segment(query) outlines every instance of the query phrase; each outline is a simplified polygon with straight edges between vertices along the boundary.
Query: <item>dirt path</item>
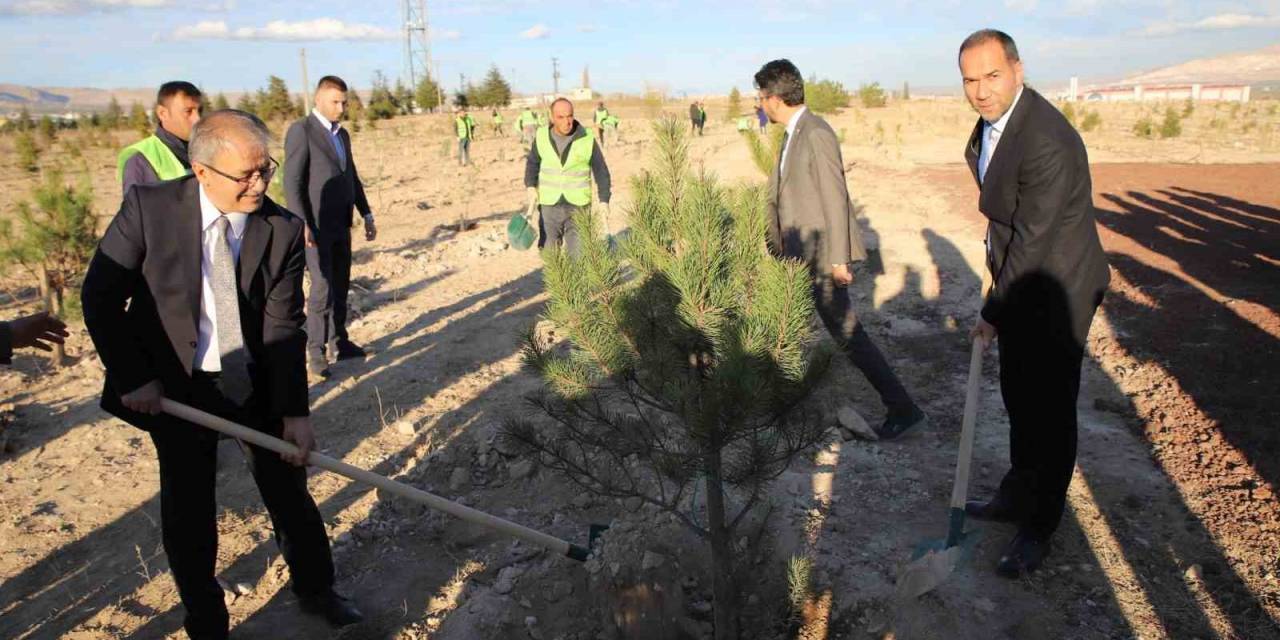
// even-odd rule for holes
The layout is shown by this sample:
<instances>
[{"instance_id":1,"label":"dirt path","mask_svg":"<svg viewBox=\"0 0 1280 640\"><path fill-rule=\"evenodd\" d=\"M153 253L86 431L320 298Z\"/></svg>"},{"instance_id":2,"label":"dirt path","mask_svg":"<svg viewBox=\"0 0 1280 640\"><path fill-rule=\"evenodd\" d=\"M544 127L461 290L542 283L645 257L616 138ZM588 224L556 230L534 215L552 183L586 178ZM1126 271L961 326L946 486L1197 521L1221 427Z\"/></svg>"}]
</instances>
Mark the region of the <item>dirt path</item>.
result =
<instances>
[{"instance_id":1,"label":"dirt path","mask_svg":"<svg viewBox=\"0 0 1280 640\"><path fill-rule=\"evenodd\" d=\"M1100 165L1094 169L1107 244L1117 268L1119 291L1095 327L1081 401L1081 456L1068 515L1048 569L1029 581L1003 582L991 570L1010 531L990 525L971 563L940 589L903 610L891 607L894 573L918 538L942 533L961 407L967 349L964 336L977 310L982 221L973 210L972 182L961 166L923 167L885 160L850 142L850 185L880 249L858 280L867 325L934 420L930 430L898 444L835 441L778 481L755 583L744 588L758 638L782 637L783 561L791 553L811 553L828 637L971 638L1264 637L1277 616L1276 511L1273 431L1277 408L1264 387L1275 361L1277 192L1257 176L1276 169ZM312 389L316 424L326 453L581 543L589 523L612 523L602 557L580 566L390 499L331 474L316 474L310 484L333 535L342 589L356 596L370 619L338 634L296 611L267 520L237 451L222 450L219 576L244 590L229 607L239 638L572 638L701 637L708 629L705 549L669 519L629 505L590 499L561 479L500 451L492 437L504 417L527 410L520 399L539 385L519 369L517 334L538 316L543 299L538 255L505 250L502 228L523 197L521 151L512 140L480 140L473 152L478 168L461 170L442 154L445 128L414 117L357 134L357 154L380 225L377 244L357 243L351 334L373 351L368 361L335 365L335 378ZM0 388L19 408L10 451L0 463L0 620L1 637L154 638L180 635L180 610L159 544L155 457L145 436L96 410L99 366L90 355L69 371L40 374L30 357L0 376ZM984 382L974 492L993 490L1006 464L1006 424L990 360ZM713 127L692 145L695 159L723 180L759 179L735 133ZM608 152L616 187L614 228L622 226L630 176L640 170L649 137L633 127ZM870 422L883 411L862 378L842 364L829 384L831 398L850 397ZM1171 203L1187 197L1201 217L1180 223L1154 222L1184 215L1135 198L1131 190ZM1180 318L1212 317L1212 334L1188 342ZM1182 269L1147 273L1123 259L1163 269L1144 249L1166 256ZM479 225L462 236L442 228L464 216ZM1129 214L1105 192L1154 211ZM1191 190L1154 195L1172 185Z\"/></svg>"}]
</instances>

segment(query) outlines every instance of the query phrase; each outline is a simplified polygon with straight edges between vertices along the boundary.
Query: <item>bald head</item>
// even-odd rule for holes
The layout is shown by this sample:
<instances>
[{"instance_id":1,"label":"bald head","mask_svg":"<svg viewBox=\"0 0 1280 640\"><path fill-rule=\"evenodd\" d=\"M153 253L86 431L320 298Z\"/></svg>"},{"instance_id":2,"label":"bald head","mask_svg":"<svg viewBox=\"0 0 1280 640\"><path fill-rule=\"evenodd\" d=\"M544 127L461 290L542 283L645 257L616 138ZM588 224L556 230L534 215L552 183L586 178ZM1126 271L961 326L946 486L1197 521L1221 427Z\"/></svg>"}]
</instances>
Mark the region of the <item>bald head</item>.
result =
<instances>
[{"instance_id":1,"label":"bald head","mask_svg":"<svg viewBox=\"0 0 1280 640\"><path fill-rule=\"evenodd\" d=\"M574 121L574 108L572 102L565 98L558 98L552 104L550 109L552 120L552 125L556 132L563 136L569 134L573 131Z\"/></svg>"}]
</instances>

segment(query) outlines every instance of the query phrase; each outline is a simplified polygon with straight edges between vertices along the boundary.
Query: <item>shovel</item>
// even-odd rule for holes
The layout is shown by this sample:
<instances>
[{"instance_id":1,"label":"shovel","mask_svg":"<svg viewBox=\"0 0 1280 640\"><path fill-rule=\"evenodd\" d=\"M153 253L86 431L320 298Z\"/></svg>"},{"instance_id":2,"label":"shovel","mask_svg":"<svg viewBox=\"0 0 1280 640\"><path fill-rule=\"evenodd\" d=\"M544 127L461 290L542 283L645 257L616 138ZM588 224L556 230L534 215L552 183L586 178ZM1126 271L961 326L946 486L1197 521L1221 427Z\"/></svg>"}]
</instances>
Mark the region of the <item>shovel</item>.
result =
<instances>
[{"instance_id":1,"label":"shovel","mask_svg":"<svg viewBox=\"0 0 1280 640\"><path fill-rule=\"evenodd\" d=\"M465 521L483 526L579 561L586 561L589 550L555 537L459 504L432 494L313 451L308 456L306 463L367 484L404 498L452 515ZM162 408L166 413L187 421L282 454L295 454L298 450L296 445L172 400L162 399Z\"/></svg>"},{"instance_id":2,"label":"shovel","mask_svg":"<svg viewBox=\"0 0 1280 640\"><path fill-rule=\"evenodd\" d=\"M965 509L979 395L979 387L984 347L979 339L974 339L971 351L960 442L949 514L948 532L946 538L924 540L916 546L911 560L899 573L896 588L898 600L913 599L935 588L944 581L971 552L980 534L977 530L964 531Z\"/></svg>"}]
</instances>

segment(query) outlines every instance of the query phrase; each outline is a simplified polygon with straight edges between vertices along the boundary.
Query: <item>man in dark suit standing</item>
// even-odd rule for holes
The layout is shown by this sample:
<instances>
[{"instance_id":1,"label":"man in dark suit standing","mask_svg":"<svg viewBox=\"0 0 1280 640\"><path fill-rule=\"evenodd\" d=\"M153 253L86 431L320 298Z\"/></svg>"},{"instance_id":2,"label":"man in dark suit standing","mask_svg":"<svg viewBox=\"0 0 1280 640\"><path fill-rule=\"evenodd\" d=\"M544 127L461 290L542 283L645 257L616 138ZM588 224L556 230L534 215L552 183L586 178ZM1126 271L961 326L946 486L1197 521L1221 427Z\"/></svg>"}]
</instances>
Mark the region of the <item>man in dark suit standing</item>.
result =
<instances>
[{"instance_id":1,"label":"man in dark suit standing","mask_svg":"<svg viewBox=\"0 0 1280 640\"><path fill-rule=\"evenodd\" d=\"M269 132L256 116L226 109L206 117L194 127L189 151L195 176L131 189L100 243L83 282L82 299L85 324L107 371L101 403L104 410L150 433L159 461L163 544L186 612L184 625L191 638L226 638L229 618L215 573L217 539L215 484L217 433L161 413L161 398L169 398L294 442L302 452L290 458L246 444L251 471L270 515L279 549L290 567L294 589L305 611L321 614L337 626L361 620L360 612L333 590L334 570L323 521L307 488L304 462L315 445L307 397L301 288L304 265L303 223L264 196L277 165L268 155Z\"/></svg>"},{"instance_id":2,"label":"man in dark suit standing","mask_svg":"<svg viewBox=\"0 0 1280 640\"><path fill-rule=\"evenodd\" d=\"M358 209L363 219L366 241L373 241L378 231L354 162L349 134L340 124L347 107L347 84L337 76L325 76L318 81L313 112L292 124L286 134L284 186L288 209L306 220L306 262L311 281L307 307L308 371L319 377L329 377L327 355L332 352L338 360L365 357L365 350L349 340L346 325L352 254L351 230L354 209Z\"/></svg>"},{"instance_id":3,"label":"man in dark suit standing","mask_svg":"<svg viewBox=\"0 0 1280 640\"><path fill-rule=\"evenodd\" d=\"M829 124L805 108L804 81L795 65L786 59L769 62L754 77L761 104L771 121L786 127L780 161L770 176L768 202L770 250L776 254L806 261L814 278L813 288L817 310L829 332L879 394L888 414L883 424L874 430L881 439L892 439L926 423L927 415L918 407L861 324L854 310L848 285L853 282L852 263L867 258L848 192L838 139Z\"/></svg>"},{"instance_id":4,"label":"man in dark suit standing","mask_svg":"<svg viewBox=\"0 0 1280 640\"><path fill-rule=\"evenodd\" d=\"M1095 226L1087 152L1078 133L1051 103L1023 84L1023 67L1014 41L1001 31L981 30L965 39L958 56L966 97L980 116L966 147L966 159L980 188L979 208L987 218L987 265L993 281L972 334L988 345L998 337L1002 395L1010 421L1011 466L993 500L966 504L967 513L975 517L1017 523L1018 531L996 567L1002 576L1015 577L1036 570L1050 551L1049 540L1060 521L1075 461L1077 438L1076 407L1086 335L1111 277Z\"/></svg>"}]
</instances>

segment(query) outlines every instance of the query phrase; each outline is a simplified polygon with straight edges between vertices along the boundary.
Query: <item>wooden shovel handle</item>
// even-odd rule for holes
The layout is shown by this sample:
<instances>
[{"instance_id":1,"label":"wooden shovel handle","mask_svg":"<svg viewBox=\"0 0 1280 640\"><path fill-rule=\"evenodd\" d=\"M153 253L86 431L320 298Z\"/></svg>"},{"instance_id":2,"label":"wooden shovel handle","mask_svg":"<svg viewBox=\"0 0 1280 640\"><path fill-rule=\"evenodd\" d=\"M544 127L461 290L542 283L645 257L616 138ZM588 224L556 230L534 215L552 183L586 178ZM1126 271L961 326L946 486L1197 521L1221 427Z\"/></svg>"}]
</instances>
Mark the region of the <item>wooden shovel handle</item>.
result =
<instances>
[{"instance_id":1,"label":"wooden shovel handle","mask_svg":"<svg viewBox=\"0 0 1280 640\"><path fill-rule=\"evenodd\" d=\"M975 338L972 343L971 354L962 421L962 427L951 504L952 508L963 509L966 502L978 405L981 376L982 360L984 349L980 339Z\"/></svg>"},{"instance_id":2,"label":"wooden shovel handle","mask_svg":"<svg viewBox=\"0 0 1280 640\"><path fill-rule=\"evenodd\" d=\"M345 476L467 521L494 529L500 532L578 560L586 560L586 549L549 535L468 507L313 451L307 458L308 464ZM162 399L162 407L165 412L187 421L282 454L296 454L299 450L294 444L169 399Z\"/></svg>"}]
</instances>

